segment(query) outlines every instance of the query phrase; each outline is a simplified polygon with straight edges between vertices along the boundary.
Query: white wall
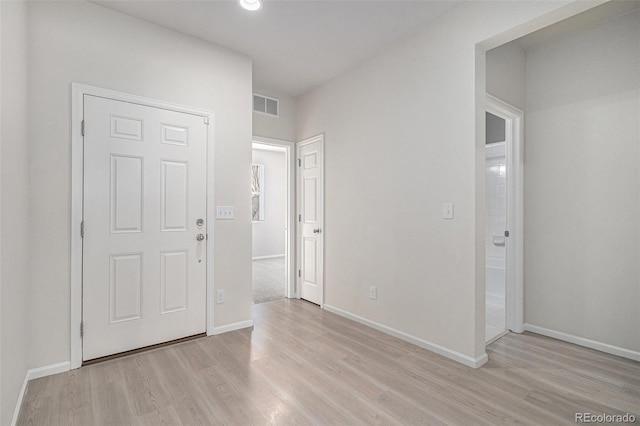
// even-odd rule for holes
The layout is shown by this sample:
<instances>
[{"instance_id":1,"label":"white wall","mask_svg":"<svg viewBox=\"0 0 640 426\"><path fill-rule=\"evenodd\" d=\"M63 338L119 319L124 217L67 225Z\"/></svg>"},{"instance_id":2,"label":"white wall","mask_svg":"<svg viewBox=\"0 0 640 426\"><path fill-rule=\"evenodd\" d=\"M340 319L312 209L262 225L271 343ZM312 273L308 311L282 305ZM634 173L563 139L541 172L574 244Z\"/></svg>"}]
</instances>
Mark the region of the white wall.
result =
<instances>
[{"instance_id":1,"label":"white wall","mask_svg":"<svg viewBox=\"0 0 640 426\"><path fill-rule=\"evenodd\" d=\"M484 195L484 114L485 70L484 53L477 53L476 44L551 11L559 12L519 28L510 34L536 29L566 12L561 2L472 2L466 3L433 24L330 82L298 98L297 140L324 132L326 148L325 227L325 302L330 305L460 354L469 362L481 362L484 352ZM443 202L455 202L455 220L442 220ZM369 285L378 286L378 300L368 299Z\"/></svg>"},{"instance_id":2,"label":"white wall","mask_svg":"<svg viewBox=\"0 0 640 426\"><path fill-rule=\"evenodd\" d=\"M527 52L527 96L525 178L525 317L527 323L635 351L640 351L640 99L640 13L636 12L606 22L583 32L573 34L544 46Z\"/></svg>"},{"instance_id":3,"label":"white wall","mask_svg":"<svg viewBox=\"0 0 640 426\"><path fill-rule=\"evenodd\" d=\"M253 135L262 137L282 140L291 142L295 142L295 131L296 109L295 99L288 95L268 89L260 88L254 88L253 91L259 94L278 99L279 101L279 117L275 117L264 114L253 112Z\"/></svg>"},{"instance_id":4,"label":"white wall","mask_svg":"<svg viewBox=\"0 0 640 426\"><path fill-rule=\"evenodd\" d=\"M32 320L29 365L37 367L70 360L69 258L70 242L70 221L70 83L77 82L215 111L215 204L235 206L235 221L216 221L214 230L215 264L215 288L227 290L225 304L215 304L215 326L251 319L251 241L250 194L247 176L251 161L252 116L252 75L250 58L86 2L30 2L29 75L29 102L31 131L31 232L39 237L31 240L29 261L32 273L32 285L29 310Z\"/></svg>"},{"instance_id":5,"label":"white wall","mask_svg":"<svg viewBox=\"0 0 640 426\"><path fill-rule=\"evenodd\" d=\"M526 55L524 50L518 46L514 41L490 50L486 52L486 88L488 93L512 105L521 110L525 110L526 100L526 92L525 88L526 76Z\"/></svg>"},{"instance_id":6,"label":"white wall","mask_svg":"<svg viewBox=\"0 0 640 426\"><path fill-rule=\"evenodd\" d=\"M26 2L4 2L0 3L1 27L1 154L1 164L0 191L1 195L0 248L0 314L0 425L10 424L23 381L27 372L29 323L28 307L29 271L29 242L31 235L29 217L29 178L27 110L27 25Z\"/></svg>"},{"instance_id":7,"label":"white wall","mask_svg":"<svg viewBox=\"0 0 640 426\"><path fill-rule=\"evenodd\" d=\"M253 231L252 238L252 257L259 257L285 255L285 250L286 194L287 175L286 164L286 157L284 152L253 149L253 164L262 164L264 168L264 221L253 222L252 227Z\"/></svg>"}]
</instances>

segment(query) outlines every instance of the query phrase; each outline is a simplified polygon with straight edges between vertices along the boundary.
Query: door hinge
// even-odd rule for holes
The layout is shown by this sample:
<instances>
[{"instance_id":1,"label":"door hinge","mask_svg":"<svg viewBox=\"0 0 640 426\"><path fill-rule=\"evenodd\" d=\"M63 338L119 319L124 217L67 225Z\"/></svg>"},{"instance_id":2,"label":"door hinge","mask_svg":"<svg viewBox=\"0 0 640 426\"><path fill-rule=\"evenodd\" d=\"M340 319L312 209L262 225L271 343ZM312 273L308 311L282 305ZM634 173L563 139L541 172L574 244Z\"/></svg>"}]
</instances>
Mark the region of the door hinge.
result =
<instances>
[{"instance_id":1,"label":"door hinge","mask_svg":"<svg viewBox=\"0 0 640 426\"><path fill-rule=\"evenodd\" d=\"M504 233L505 238L506 237L509 237L510 235L510 233L507 229Z\"/></svg>"},{"instance_id":2,"label":"door hinge","mask_svg":"<svg viewBox=\"0 0 640 426\"><path fill-rule=\"evenodd\" d=\"M80 235L82 239L84 236L84 230L85 226L84 221L82 221L80 227Z\"/></svg>"},{"instance_id":3,"label":"door hinge","mask_svg":"<svg viewBox=\"0 0 640 426\"><path fill-rule=\"evenodd\" d=\"M209 117L205 117L207 116L203 117L204 119L204 124L208 125L209 123Z\"/></svg>"},{"instance_id":4,"label":"door hinge","mask_svg":"<svg viewBox=\"0 0 640 426\"><path fill-rule=\"evenodd\" d=\"M301 269L299 269L298 272L298 277L301 277Z\"/></svg>"},{"instance_id":5,"label":"door hinge","mask_svg":"<svg viewBox=\"0 0 640 426\"><path fill-rule=\"evenodd\" d=\"M85 136L85 122L83 119L81 122L81 135L84 136Z\"/></svg>"},{"instance_id":6,"label":"door hinge","mask_svg":"<svg viewBox=\"0 0 640 426\"><path fill-rule=\"evenodd\" d=\"M301 222L301 214L299 214L298 217L298 221Z\"/></svg>"},{"instance_id":7,"label":"door hinge","mask_svg":"<svg viewBox=\"0 0 640 426\"><path fill-rule=\"evenodd\" d=\"M83 337L84 333L84 324L85 323L81 322L80 327L80 336Z\"/></svg>"},{"instance_id":8,"label":"door hinge","mask_svg":"<svg viewBox=\"0 0 640 426\"><path fill-rule=\"evenodd\" d=\"M298 167L301 167L301 159L298 159Z\"/></svg>"}]
</instances>

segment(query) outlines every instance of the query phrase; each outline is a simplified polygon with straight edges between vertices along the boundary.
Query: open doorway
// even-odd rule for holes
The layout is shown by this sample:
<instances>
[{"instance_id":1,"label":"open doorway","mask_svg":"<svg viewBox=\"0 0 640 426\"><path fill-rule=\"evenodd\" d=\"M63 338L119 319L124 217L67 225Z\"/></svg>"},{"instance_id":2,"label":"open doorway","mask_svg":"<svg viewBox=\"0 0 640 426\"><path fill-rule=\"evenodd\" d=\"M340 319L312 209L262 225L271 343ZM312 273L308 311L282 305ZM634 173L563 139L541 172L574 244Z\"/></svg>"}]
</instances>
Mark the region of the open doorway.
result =
<instances>
[{"instance_id":1,"label":"open doorway","mask_svg":"<svg viewBox=\"0 0 640 426\"><path fill-rule=\"evenodd\" d=\"M254 304L277 300L292 296L290 286L290 258L289 254L290 240L290 210L291 200L290 193L291 187L289 179L290 173L290 145L286 142L256 138L252 146L251 189L252 197L252 258L253 278L252 296Z\"/></svg>"},{"instance_id":2,"label":"open doorway","mask_svg":"<svg viewBox=\"0 0 640 426\"><path fill-rule=\"evenodd\" d=\"M526 289L526 323L520 318L520 329L632 359L639 359L633 343L638 327L629 329L625 325L638 323L626 318L638 318L637 298L629 297L637 289L638 257L638 198L638 56L639 2L606 2L564 20L486 51L486 90L527 111L526 136L526 180L520 175L527 191L519 190L526 202L525 232L521 232L522 242L526 242L526 259L522 256L524 245L520 243L520 289ZM525 171L522 155L513 157ZM499 40L511 39L506 32ZM509 305L507 301L507 329L509 317Z\"/></svg>"}]
</instances>

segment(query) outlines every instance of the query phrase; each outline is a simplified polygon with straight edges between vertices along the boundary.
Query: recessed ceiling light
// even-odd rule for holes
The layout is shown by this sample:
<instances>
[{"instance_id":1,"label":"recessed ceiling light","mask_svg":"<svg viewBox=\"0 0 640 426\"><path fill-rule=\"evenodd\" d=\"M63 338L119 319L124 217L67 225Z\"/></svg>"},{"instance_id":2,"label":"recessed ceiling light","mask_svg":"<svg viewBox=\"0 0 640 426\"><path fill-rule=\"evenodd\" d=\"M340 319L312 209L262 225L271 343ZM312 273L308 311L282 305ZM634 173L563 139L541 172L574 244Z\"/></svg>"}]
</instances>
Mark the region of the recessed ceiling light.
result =
<instances>
[{"instance_id":1,"label":"recessed ceiling light","mask_svg":"<svg viewBox=\"0 0 640 426\"><path fill-rule=\"evenodd\" d=\"M261 8L261 4L260 0L238 0L241 7L247 10L251 11L255 11Z\"/></svg>"}]
</instances>

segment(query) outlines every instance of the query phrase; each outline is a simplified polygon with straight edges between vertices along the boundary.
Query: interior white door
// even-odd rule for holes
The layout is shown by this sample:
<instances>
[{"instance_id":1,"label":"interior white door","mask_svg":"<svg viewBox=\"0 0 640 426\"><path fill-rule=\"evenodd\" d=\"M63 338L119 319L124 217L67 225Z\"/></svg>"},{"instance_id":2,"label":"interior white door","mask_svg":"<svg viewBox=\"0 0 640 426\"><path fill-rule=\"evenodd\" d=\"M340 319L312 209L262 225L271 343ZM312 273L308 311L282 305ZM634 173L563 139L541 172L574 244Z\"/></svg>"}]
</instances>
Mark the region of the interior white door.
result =
<instances>
[{"instance_id":1,"label":"interior white door","mask_svg":"<svg viewBox=\"0 0 640 426\"><path fill-rule=\"evenodd\" d=\"M206 330L206 221L207 127L203 117L93 96L84 95L84 207L83 272L83 361L202 333Z\"/></svg>"},{"instance_id":2,"label":"interior white door","mask_svg":"<svg viewBox=\"0 0 640 426\"><path fill-rule=\"evenodd\" d=\"M487 211L486 222L486 340L490 341L506 331L506 277L507 255L506 247L507 239L504 232L508 229L507 220L507 179L506 156L506 142L486 145L486 207Z\"/></svg>"},{"instance_id":3,"label":"interior white door","mask_svg":"<svg viewBox=\"0 0 640 426\"><path fill-rule=\"evenodd\" d=\"M323 137L317 137L298 143L298 181L299 243L300 297L311 302L323 306L323 264L324 260L323 237L324 214L323 199L324 172Z\"/></svg>"},{"instance_id":4,"label":"interior white door","mask_svg":"<svg viewBox=\"0 0 640 426\"><path fill-rule=\"evenodd\" d=\"M506 118L486 111L486 144L485 148L486 188L485 198L486 204L486 231L485 235L486 273L485 279L486 287L486 310L485 339L488 343L505 333L506 329L507 260L508 200L508 187L507 146L509 142L509 124Z\"/></svg>"}]
</instances>

